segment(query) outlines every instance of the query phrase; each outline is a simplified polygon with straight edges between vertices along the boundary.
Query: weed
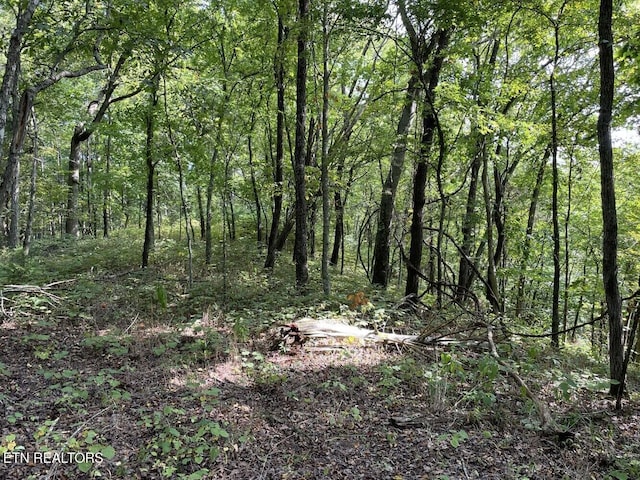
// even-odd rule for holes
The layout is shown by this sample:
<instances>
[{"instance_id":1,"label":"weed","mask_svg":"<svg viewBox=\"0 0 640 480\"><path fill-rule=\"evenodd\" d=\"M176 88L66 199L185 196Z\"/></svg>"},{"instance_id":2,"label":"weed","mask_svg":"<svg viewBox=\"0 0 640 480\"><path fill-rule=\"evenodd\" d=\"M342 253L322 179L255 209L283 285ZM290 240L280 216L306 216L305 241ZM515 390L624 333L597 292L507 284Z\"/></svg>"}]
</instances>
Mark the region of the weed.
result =
<instances>
[{"instance_id":1,"label":"weed","mask_svg":"<svg viewBox=\"0 0 640 480\"><path fill-rule=\"evenodd\" d=\"M447 441L453 448L457 448L469 438L469 437L466 431L462 430L456 431L452 430L447 433L438 436L438 441Z\"/></svg>"},{"instance_id":2,"label":"weed","mask_svg":"<svg viewBox=\"0 0 640 480\"><path fill-rule=\"evenodd\" d=\"M164 478L196 479L208 477L209 469L203 467L206 462L213 461L219 456L222 443L230 437L229 433L217 422L197 416L186 417L186 411L169 406L165 406L162 410L144 415L138 425L149 431L152 438L148 440L140 451L140 458L150 459L151 465L147 466L144 471L157 473Z\"/></svg>"}]
</instances>

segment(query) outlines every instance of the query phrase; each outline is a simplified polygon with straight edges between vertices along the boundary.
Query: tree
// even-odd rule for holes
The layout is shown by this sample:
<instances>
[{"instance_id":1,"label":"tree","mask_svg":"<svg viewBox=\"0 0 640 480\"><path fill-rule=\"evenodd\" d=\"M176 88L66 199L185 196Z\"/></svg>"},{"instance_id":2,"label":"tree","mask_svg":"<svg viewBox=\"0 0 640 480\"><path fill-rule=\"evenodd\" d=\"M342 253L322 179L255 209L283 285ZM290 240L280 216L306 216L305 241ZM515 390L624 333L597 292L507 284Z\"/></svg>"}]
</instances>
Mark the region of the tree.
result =
<instances>
[{"instance_id":1,"label":"tree","mask_svg":"<svg viewBox=\"0 0 640 480\"><path fill-rule=\"evenodd\" d=\"M160 77L157 73L152 79L148 94L148 103L147 110L145 114L145 125L146 139L144 153L147 174L145 212L145 228L144 241L142 255L142 268L148 267L150 254L155 242L154 219L155 188L157 159L154 149L155 125L155 111L158 104L158 92Z\"/></svg>"},{"instance_id":2,"label":"tree","mask_svg":"<svg viewBox=\"0 0 640 480\"><path fill-rule=\"evenodd\" d=\"M598 38L600 73L600 109L597 125L597 134L599 146L601 190L603 229L603 268L602 273L606 300L609 329L609 355L611 384L610 391L611 395L617 395L619 390L624 388L624 357L622 337L622 304L617 277L618 269L617 253L618 249L618 228L614 178L613 152L611 134L611 126L613 110L615 76L613 50L613 33L612 22L613 4L612 0L601 0L600 4L598 28Z\"/></svg>"},{"instance_id":3,"label":"tree","mask_svg":"<svg viewBox=\"0 0 640 480\"><path fill-rule=\"evenodd\" d=\"M321 275L324 294L328 296L331 291L331 285L329 271L330 213L329 156L329 124L328 120L329 112L330 79L329 58L330 42L329 23L328 4L326 0L323 3L322 26L322 37L323 41L322 48L322 59L323 63L322 68L322 103L321 126L321 179L322 201L322 256Z\"/></svg>"},{"instance_id":4,"label":"tree","mask_svg":"<svg viewBox=\"0 0 640 480\"><path fill-rule=\"evenodd\" d=\"M91 122L87 124L83 122L75 126L71 141L69 157L68 184L68 196L65 229L66 234L75 237L79 236L78 223L78 204L80 187L81 145L89 139L105 116L111 104L136 96L143 89L140 88L113 99L113 94L118 84L122 68L132 52L128 46L120 56L104 87L101 91L101 97L89 104L89 113L92 117Z\"/></svg>"},{"instance_id":5,"label":"tree","mask_svg":"<svg viewBox=\"0 0 640 480\"><path fill-rule=\"evenodd\" d=\"M19 74L19 69L21 53L23 48L23 40L28 29L35 11L40 3L40 0L29 0L25 7L20 3L16 21L16 26L12 32L6 54L6 59L2 81L0 88L0 158L2 155L2 146L4 143L8 112L14 90L17 86ZM0 202L0 208L4 205Z\"/></svg>"},{"instance_id":6,"label":"tree","mask_svg":"<svg viewBox=\"0 0 640 480\"><path fill-rule=\"evenodd\" d=\"M305 168L306 160L306 104L307 100L306 91L308 56L308 23L310 0L299 0L298 9L297 61L296 82L296 117L294 162L295 206L295 219L296 225L295 230L294 261L296 265L296 285L298 289L304 290L309 280L307 260L307 206Z\"/></svg>"},{"instance_id":7,"label":"tree","mask_svg":"<svg viewBox=\"0 0 640 480\"><path fill-rule=\"evenodd\" d=\"M58 35L55 40L42 47L41 55L46 61L41 64L39 70L33 73L32 84L25 87L22 93L14 96L21 98L14 107L13 129L7 164L4 170L0 187L0 209L4 207L9 197L11 197L11 225L9 231L9 245L15 248L18 244L19 222L19 203L20 161L30 115L37 95L65 78L77 78L98 70L103 70L107 68L100 58L99 52L101 36L88 35L84 25L95 20L92 11L87 10L85 15L81 15L75 22L59 27ZM27 6L27 10L19 15L17 27L12 34L5 74L0 94L4 95L4 90L10 87L17 93L21 43L24 35L38 2L30 2ZM68 59L79 53L85 53L87 44L93 45L92 50L94 65L74 68L66 68L65 62L77 65ZM0 107L0 142L4 137L4 126L6 119L5 104ZM51 28L51 24L43 20L41 27L45 32ZM48 19L52 23L58 23L60 19ZM61 36L60 31L68 33ZM13 80L10 75L16 76ZM0 99L0 105L4 101Z\"/></svg>"},{"instance_id":8,"label":"tree","mask_svg":"<svg viewBox=\"0 0 640 480\"><path fill-rule=\"evenodd\" d=\"M422 134L420 144L420 155L418 160L414 177L412 218L410 230L411 234L411 240L405 292L405 296L418 296L419 279L421 274L421 270L424 238L423 211L426 200L425 195L428 172L429 156L436 131L439 127L434 103L435 97L435 92L439 82L440 72L444 62L444 52L449 40L450 30L444 29L439 29L432 40L435 44L435 52L430 66L425 73L422 73L423 66L427 59L422 59L418 66L424 91L424 97ZM425 49L424 39L419 39L409 20L405 11L401 10L402 15L411 40L413 54L413 58L418 58L422 55L421 51ZM440 146L439 157L444 156L444 142L438 142Z\"/></svg>"},{"instance_id":9,"label":"tree","mask_svg":"<svg viewBox=\"0 0 640 480\"><path fill-rule=\"evenodd\" d=\"M276 150L273 168L273 193L272 198L273 204L272 219L267 247L267 254L264 267L268 269L272 268L275 264L279 226L282 212L284 180L283 160L284 156L285 101L285 69L284 65L285 47L285 42L287 34L280 11L277 11L278 24L277 47L274 59L274 75L277 94L276 117L276 135L275 140Z\"/></svg>"}]
</instances>

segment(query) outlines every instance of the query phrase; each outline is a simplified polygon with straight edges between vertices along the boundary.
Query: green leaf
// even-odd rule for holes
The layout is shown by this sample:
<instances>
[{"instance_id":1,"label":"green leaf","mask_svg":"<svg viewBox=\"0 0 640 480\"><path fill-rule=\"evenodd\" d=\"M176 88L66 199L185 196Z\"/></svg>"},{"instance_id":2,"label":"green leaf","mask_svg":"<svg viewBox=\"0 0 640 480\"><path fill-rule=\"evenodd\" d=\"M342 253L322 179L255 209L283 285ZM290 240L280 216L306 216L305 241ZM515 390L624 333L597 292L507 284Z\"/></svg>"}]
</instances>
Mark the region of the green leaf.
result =
<instances>
[{"instance_id":1,"label":"green leaf","mask_svg":"<svg viewBox=\"0 0 640 480\"><path fill-rule=\"evenodd\" d=\"M116 452L114 448L110 445L105 445L101 450L103 457L109 460L113 459L115 456Z\"/></svg>"}]
</instances>

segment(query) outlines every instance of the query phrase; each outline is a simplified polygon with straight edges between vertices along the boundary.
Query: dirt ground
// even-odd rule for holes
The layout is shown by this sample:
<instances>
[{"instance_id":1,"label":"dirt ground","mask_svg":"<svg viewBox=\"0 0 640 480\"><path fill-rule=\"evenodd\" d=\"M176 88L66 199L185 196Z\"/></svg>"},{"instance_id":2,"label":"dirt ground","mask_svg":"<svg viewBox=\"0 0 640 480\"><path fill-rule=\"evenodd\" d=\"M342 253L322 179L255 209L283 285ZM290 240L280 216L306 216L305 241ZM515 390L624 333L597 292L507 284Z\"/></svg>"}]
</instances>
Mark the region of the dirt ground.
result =
<instances>
[{"instance_id":1,"label":"dirt ground","mask_svg":"<svg viewBox=\"0 0 640 480\"><path fill-rule=\"evenodd\" d=\"M204 337L134 326L126 340L110 337L108 332L70 325L63 320L22 325L6 320L0 327L0 435L3 458L0 467L0 479L79 478L153 479L157 478L264 479L574 479L637 478L635 459L640 459L640 404L627 402L622 412L615 413L606 394L577 390L568 401L560 401L554 393L538 387L538 392L567 430L565 435L548 435L536 428L534 408L506 378L494 380L486 407L468 400L469 390L479 388L448 376L435 382L409 376L419 362L435 362L439 356L422 355L407 368L407 352L349 342L339 344L314 341L292 352L269 352L258 344L225 341L225 332ZM82 468L77 462L55 463L33 460L34 452L100 452L103 462Z\"/></svg>"}]
</instances>

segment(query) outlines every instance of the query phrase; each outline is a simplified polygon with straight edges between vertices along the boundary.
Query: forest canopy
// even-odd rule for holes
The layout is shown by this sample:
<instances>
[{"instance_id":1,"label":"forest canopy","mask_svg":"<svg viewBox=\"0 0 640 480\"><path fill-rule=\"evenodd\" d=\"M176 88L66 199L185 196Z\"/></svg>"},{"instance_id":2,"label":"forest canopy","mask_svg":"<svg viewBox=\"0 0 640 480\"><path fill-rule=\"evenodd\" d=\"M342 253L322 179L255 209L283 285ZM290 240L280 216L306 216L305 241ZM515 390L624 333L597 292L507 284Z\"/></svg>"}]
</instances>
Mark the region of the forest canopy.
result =
<instances>
[{"instance_id":1,"label":"forest canopy","mask_svg":"<svg viewBox=\"0 0 640 480\"><path fill-rule=\"evenodd\" d=\"M594 317L603 305L602 223L596 126L599 111L598 2L451 2L398 0L394 2L212 2L50 1L3 2L1 9L3 72L0 96L0 137L3 173L0 195L3 244L28 251L34 238L109 236L114 229L144 229L143 267L164 227L179 225L189 244L204 242L204 264L212 263L212 244L249 236L265 247L265 268L273 268L277 254L293 242L297 286L303 290L308 282L307 259L321 254L323 291L330 293L330 277L343 269L345 259L361 268L374 285L405 285L405 295L434 306L471 301L501 316L537 320L552 311L554 333ZM617 203L619 283L623 299L631 296L638 286L636 197L638 64L638 2L621 2L613 10L616 83L612 115Z\"/></svg>"}]
</instances>

